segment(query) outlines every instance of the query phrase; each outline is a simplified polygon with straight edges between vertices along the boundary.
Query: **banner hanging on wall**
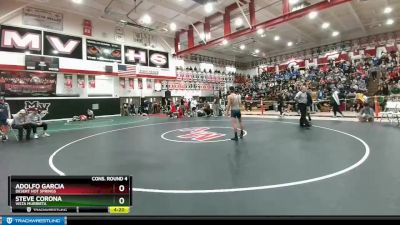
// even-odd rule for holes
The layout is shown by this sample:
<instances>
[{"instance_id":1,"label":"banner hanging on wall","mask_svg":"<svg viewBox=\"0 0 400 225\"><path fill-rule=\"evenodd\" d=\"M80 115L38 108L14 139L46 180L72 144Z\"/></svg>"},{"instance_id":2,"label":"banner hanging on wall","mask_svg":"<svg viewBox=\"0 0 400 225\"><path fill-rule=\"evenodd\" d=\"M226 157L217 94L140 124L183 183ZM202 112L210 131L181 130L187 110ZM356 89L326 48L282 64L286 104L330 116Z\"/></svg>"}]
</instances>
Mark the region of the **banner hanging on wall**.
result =
<instances>
[{"instance_id":1,"label":"banner hanging on wall","mask_svg":"<svg viewBox=\"0 0 400 225\"><path fill-rule=\"evenodd\" d=\"M132 89L134 89L134 79L133 78L129 78L129 87Z\"/></svg>"},{"instance_id":2,"label":"banner hanging on wall","mask_svg":"<svg viewBox=\"0 0 400 225\"><path fill-rule=\"evenodd\" d=\"M25 7L23 11L23 24L26 25L34 26L49 29L62 31L63 29L63 14L57 12L41 9L29 7Z\"/></svg>"},{"instance_id":3,"label":"banner hanging on wall","mask_svg":"<svg viewBox=\"0 0 400 225\"><path fill-rule=\"evenodd\" d=\"M64 85L65 89L70 91L70 89L71 91L73 86L72 81L72 75L65 74L64 77Z\"/></svg>"},{"instance_id":4,"label":"banner hanging on wall","mask_svg":"<svg viewBox=\"0 0 400 225\"><path fill-rule=\"evenodd\" d=\"M87 60L101 61L110 62L114 62L121 63L122 59L121 58L121 46L122 45L105 42L88 39L86 41L87 49L86 47L87 55Z\"/></svg>"},{"instance_id":5,"label":"banner hanging on wall","mask_svg":"<svg viewBox=\"0 0 400 225\"><path fill-rule=\"evenodd\" d=\"M125 89L125 78L119 78L120 87L123 89Z\"/></svg>"},{"instance_id":6,"label":"banner hanging on wall","mask_svg":"<svg viewBox=\"0 0 400 225\"><path fill-rule=\"evenodd\" d=\"M77 81L78 87L84 89L85 87L85 76L83 75L78 75L77 77Z\"/></svg>"},{"instance_id":7,"label":"banner hanging on wall","mask_svg":"<svg viewBox=\"0 0 400 225\"><path fill-rule=\"evenodd\" d=\"M44 32L43 49L43 54L46 55L63 57L79 59L82 59L82 38L54 33L46 32Z\"/></svg>"},{"instance_id":8,"label":"banner hanging on wall","mask_svg":"<svg viewBox=\"0 0 400 225\"><path fill-rule=\"evenodd\" d=\"M56 89L57 73L43 73L23 71L0 71L0 92L4 92L6 97L43 97L56 96Z\"/></svg>"},{"instance_id":9,"label":"banner hanging on wall","mask_svg":"<svg viewBox=\"0 0 400 225\"><path fill-rule=\"evenodd\" d=\"M143 89L142 79L140 77L138 80L138 87L139 89Z\"/></svg>"},{"instance_id":10,"label":"banner hanging on wall","mask_svg":"<svg viewBox=\"0 0 400 225\"><path fill-rule=\"evenodd\" d=\"M96 83L95 76L88 76L89 84L89 88L95 88L96 87Z\"/></svg>"},{"instance_id":11,"label":"banner hanging on wall","mask_svg":"<svg viewBox=\"0 0 400 225\"><path fill-rule=\"evenodd\" d=\"M153 84L154 80L152 79L148 79L146 80L147 88L148 89L152 89L153 88Z\"/></svg>"}]
</instances>

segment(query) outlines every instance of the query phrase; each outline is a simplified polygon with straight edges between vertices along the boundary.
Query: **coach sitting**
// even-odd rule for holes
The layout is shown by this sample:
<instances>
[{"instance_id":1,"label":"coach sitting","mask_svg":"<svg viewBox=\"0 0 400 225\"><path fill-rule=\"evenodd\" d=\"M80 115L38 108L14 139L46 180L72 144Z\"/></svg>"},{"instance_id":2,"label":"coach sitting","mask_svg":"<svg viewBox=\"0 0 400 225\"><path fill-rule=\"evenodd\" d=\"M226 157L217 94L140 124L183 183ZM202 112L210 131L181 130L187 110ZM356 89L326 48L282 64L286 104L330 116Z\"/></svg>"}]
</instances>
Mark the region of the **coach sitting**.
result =
<instances>
[{"instance_id":1,"label":"coach sitting","mask_svg":"<svg viewBox=\"0 0 400 225\"><path fill-rule=\"evenodd\" d=\"M370 107L369 103L366 102L360 112L358 117L360 122L374 122L374 110Z\"/></svg>"},{"instance_id":2,"label":"coach sitting","mask_svg":"<svg viewBox=\"0 0 400 225\"><path fill-rule=\"evenodd\" d=\"M39 138L38 134L37 133L37 129L38 127L42 127L43 129L43 131L41 135L43 137L47 137L51 136L47 133L48 125L47 123L42 121L42 117L39 113L37 108L33 108L28 116L28 120L30 121L35 139Z\"/></svg>"},{"instance_id":3,"label":"coach sitting","mask_svg":"<svg viewBox=\"0 0 400 225\"><path fill-rule=\"evenodd\" d=\"M27 130L26 131L26 140L30 140L30 136L32 127L27 115L26 111L27 110L23 109L18 112L18 113L14 115L13 120L12 128L18 130L18 141L22 141L23 137L23 129Z\"/></svg>"}]
</instances>

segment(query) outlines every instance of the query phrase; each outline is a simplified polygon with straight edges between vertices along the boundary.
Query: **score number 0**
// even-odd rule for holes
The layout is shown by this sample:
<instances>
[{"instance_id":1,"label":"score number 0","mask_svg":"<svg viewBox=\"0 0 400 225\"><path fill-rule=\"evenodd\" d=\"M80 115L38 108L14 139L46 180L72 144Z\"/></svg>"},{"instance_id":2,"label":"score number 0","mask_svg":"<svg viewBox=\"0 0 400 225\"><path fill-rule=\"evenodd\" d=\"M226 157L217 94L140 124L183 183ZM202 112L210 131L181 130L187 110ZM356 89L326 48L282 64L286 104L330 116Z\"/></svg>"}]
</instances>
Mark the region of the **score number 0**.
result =
<instances>
[{"instance_id":1,"label":"score number 0","mask_svg":"<svg viewBox=\"0 0 400 225\"><path fill-rule=\"evenodd\" d=\"M123 205L125 202L125 201L124 197L122 197L118 199L119 203L119 204ZM120 192L124 192L125 190L125 186L124 185L120 185L118 189Z\"/></svg>"}]
</instances>

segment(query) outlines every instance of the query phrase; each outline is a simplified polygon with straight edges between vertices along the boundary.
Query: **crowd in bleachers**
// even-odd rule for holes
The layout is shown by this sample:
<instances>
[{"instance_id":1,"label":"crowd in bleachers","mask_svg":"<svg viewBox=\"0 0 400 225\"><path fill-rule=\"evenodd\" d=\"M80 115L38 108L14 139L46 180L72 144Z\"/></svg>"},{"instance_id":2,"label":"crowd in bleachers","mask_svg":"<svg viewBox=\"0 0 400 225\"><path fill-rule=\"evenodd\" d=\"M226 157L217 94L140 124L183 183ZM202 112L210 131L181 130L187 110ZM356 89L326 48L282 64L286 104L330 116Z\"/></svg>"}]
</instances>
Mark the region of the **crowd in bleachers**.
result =
<instances>
[{"instance_id":1,"label":"crowd in bleachers","mask_svg":"<svg viewBox=\"0 0 400 225\"><path fill-rule=\"evenodd\" d=\"M379 95L400 94L400 81L399 52L393 52L389 54L385 53L378 57L363 56L361 59L353 61L339 61L329 60L327 65L313 66L305 69L297 68L293 66L277 73L263 71L259 76L241 76L235 79L236 87L240 92L244 100L250 99L256 102L261 99L268 100L277 100L280 95L284 95L286 101L293 101L294 97L304 83L307 86L309 91L314 93L314 100L329 100L334 90L338 89L340 98L354 98L359 94L370 95Z\"/></svg>"}]
</instances>

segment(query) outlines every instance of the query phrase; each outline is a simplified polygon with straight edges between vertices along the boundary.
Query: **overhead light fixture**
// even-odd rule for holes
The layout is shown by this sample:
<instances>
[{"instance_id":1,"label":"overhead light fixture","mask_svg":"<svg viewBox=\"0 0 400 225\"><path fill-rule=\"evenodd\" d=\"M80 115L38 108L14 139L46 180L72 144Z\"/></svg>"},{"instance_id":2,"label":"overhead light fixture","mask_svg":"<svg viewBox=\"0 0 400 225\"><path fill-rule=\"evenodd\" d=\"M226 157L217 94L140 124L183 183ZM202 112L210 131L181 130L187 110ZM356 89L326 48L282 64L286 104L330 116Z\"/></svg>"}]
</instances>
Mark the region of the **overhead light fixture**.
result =
<instances>
[{"instance_id":1,"label":"overhead light fixture","mask_svg":"<svg viewBox=\"0 0 400 225\"><path fill-rule=\"evenodd\" d=\"M207 36L203 33L200 33L200 39L204 40L206 37Z\"/></svg>"},{"instance_id":2,"label":"overhead light fixture","mask_svg":"<svg viewBox=\"0 0 400 225\"><path fill-rule=\"evenodd\" d=\"M204 5L205 12L206 11L208 13L212 12L213 8L212 2L211 4L210 2Z\"/></svg>"},{"instance_id":3,"label":"overhead light fixture","mask_svg":"<svg viewBox=\"0 0 400 225\"><path fill-rule=\"evenodd\" d=\"M289 47L293 45L293 42L288 42L287 44Z\"/></svg>"},{"instance_id":4,"label":"overhead light fixture","mask_svg":"<svg viewBox=\"0 0 400 225\"><path fill-rule=\"evenodd\" d=\"M332 34L333 37L335 37L339 35L340 33L338 31L334 31Z\"/></svg>"},{"instance_id":5,"label":"overhead light fixture","mask_svg":"<svg viewBox=\"0 0 400 225\"><path fill-rule=\"evenodd\" d=\"M240 18L236 18L235 21L235 26L238 27L242 26L243 24L243 19L239 17Z\"/></svg>"},{"instance_id":6,"label":"overhead light fixture","mask_svg":"<svg viewBox=\"0 0 400 225\"><path fill-rule=\"evenodd\" d=\"M259 49L255 49L255 53L257 54L261 51Z\"/></svg>"},{"instance_id":7,"label":"overhead light fixture","mask_svg":"<svg viewBox=\"0 0 400 225\"><path fill-rule=\"evenodd\" d=\"M289 4L293 5L299 3L299 0L289 0Z\"/></svg>"},{"instance_id":8,"label":"overhead light fixture","mask_svg":"<svg viewBox=\"0 0 400 225\"><path fill-rule=\"evenodd\" d=\"M386 21L386 25L391 25L395 22L394 21L393 19L389 19Z\"/></svg>"},{"instance_id":9,"label":"overhead light fixture","mask_svg":"<svg viewBox=\"0 0 400 225\"><path fill-rule=\"evenodd\" d=\"M279 41L280 40L280 36L275 36L274 39L275 41Z\"/></svg>"},{"instance_id":10,"label":"overhead light fixture","mask_svg":"<svg viewBox=\"0 0 400 225\"><path fill-rule=\"evenodd\" d=\"M330 23L326 22L324 22L321 27L324 29L327 29L330 25Z\"/></svg>"},{"instance_id":11,"label":"overhead light fixture","mask_svg":"<svg viewBox=\"0 0 400 225\"><path fill-rule=\"evenodd\" d=\"M225 38L222 42L223 45L227 45L228 43L228 42Z\"/></svg>"},{"instance_id":12,"label":"overhead light fixture","mask_svg":"<svg viewBox=\"0 0 400 225\"><path fill-rule=\"evenodd\" d=\"M387 14L388 14L392 12L392 8L391 7L387 7L384 9L384 13Z\"/></svg>"},{"instance_id":13,"label":"overhead light fixture","mask_svg":"<svg viewBox=\"0 0 400 225\"><path fill-rule=\"evenodd\" d=\"M142 18L142 22L145 24L150 24L152 20L150 16L147 14L145 14Z\"/></svg>"},{"instance_id":14,"label":"overhead light fixture","mask_svg":"<svg viewBox=\"0 0 400 225\"><path fill-rule=\"evenodd\" d=\"M261 28L257 30L257 32L260 36L261 35L264 33L264 29Z\"/></svg>"},{"instance_id":15,"label":"overhead light fixture","mask_svg":"<svg viewBox=\"0 0 400 225\"><path fill-rule=\"evenodd\" d=\"M241 46L240 44L240 49L243 50L245 49L245 45L243 43Z\"/></svg>"},{"instance_id":16,"label":"overhead light fixture","mask_svg":"<svg viewBox=\"0 0 400 225\"><path fill-rule=\"evenodd\" d=\"M314 11L309 13L309 18L311 19L315 19L317 17L318 13L319 12Z\"/></svg>"},{"instance_id":17,"label":"overhead light fixture","mask_svg":"<svg viewBox=\"0 0 400 225\"><path fill-rule=\"evenodd\" d=\"M57 54L60 53L56 50L53 50L52 52L53 54Z\"/></svg>"},{"instance_id":18,"label":"overhead light fixture","mask_svg":"<svg viewBox=\"0 0 400 225\"><path fill-rule=\"evenodd\" d=\"M73 3L80 4L82 3L82 0L72 0Z\"/></svg>"},{"instance_id":19,"label":"overhead light fixture","mask_svg":"<svg viewBox=\"0 0 400 225\"><path fill-rule=\"evenodd\" d=\"M172 22L170 25L170 29L171 31L175 31L177 27L177 25L176 24Z\"/></svg>"},{"instance_id":20,"label":"overhead light fixture","mask_svg":"<svg viewBox=\"0 0 400 225\"><path fill-rule=\"evenodd\" d=\"M127 21L122 19L119 21L122 23L127 23Z\"/></svg>"}]
</instances>

